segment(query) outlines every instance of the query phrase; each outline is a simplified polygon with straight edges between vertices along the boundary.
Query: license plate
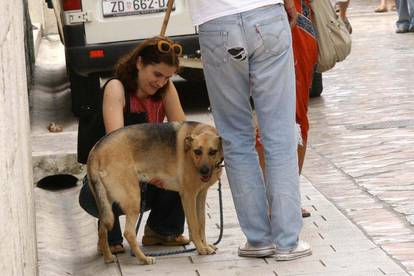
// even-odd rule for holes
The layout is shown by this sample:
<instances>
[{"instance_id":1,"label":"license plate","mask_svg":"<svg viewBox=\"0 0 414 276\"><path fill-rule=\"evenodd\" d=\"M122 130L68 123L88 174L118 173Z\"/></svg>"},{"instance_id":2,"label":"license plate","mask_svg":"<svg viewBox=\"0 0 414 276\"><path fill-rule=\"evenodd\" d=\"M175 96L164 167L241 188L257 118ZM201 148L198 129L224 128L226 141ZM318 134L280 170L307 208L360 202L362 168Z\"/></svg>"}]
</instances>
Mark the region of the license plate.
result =
<instances>
[{"instance_id":1,"label":"license plate","mask_svg":"<svg viewBox=\"0 0 414 276\"><path fill-rule=\"evenodd\" d=\"M126 16L143 14L158 13L165 12L167 8L167 4L168 0L102 0L103 16L105 17L109 17ZM173 5L173 11L175 8Z\"/></svg>"}]
</instances>

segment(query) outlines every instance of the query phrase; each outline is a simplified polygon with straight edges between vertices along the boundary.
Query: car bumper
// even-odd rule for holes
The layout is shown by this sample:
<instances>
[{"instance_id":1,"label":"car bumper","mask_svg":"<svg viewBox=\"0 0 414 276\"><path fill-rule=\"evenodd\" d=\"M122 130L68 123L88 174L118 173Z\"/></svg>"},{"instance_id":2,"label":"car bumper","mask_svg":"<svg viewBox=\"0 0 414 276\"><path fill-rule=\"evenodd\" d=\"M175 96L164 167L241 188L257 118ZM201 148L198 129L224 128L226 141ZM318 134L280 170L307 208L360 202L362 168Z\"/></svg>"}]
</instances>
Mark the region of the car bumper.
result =
<instances>
[{"instance_id":1,"label":"car bumper","mask_svg":"<svg viewBox=\"0 0 414 276\"><path fill-rule=\"evenodd\" d=\"M95 73L99 73L112 72L115 65L119 58L126 54L138 45L144 41L142 40L134 40L132 41L128 41L111 43L75 46L68 46L67 43L65 48L66 56L66 61L69 67L78 74L84 76ZM199 56L199 50L200 48L197 34L192 35L182 36L170 38L175 42L181 44L183 48L183 55L190 57ZM104 54L100 57L90 57L90 53L95 50L99 50Z\"/></svg>"}]
</instances>

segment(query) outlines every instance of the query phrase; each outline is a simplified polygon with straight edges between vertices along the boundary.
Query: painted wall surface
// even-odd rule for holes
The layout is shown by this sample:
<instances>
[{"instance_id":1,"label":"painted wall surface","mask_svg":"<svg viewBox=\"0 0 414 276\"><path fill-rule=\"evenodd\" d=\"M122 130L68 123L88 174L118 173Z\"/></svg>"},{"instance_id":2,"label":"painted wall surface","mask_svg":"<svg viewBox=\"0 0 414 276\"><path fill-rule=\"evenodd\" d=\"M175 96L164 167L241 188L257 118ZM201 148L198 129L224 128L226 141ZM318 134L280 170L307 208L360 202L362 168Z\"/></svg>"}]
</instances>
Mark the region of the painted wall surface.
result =
<instances>
[{"instance_id":1,"label":"painted wall surface","mask_svg":"<svg viewBox=\"0 0 414 276\"><path fill-rule=\"evenodd\" d=\"M0 250L0 275L37 275L35 222L33 192L30 137L30 131L24 46L23 7L23 1L0 0L1 13L0 20L0 200L1 204L0 211L0 239L1 243Z\"/></svg>"}]
</instances>

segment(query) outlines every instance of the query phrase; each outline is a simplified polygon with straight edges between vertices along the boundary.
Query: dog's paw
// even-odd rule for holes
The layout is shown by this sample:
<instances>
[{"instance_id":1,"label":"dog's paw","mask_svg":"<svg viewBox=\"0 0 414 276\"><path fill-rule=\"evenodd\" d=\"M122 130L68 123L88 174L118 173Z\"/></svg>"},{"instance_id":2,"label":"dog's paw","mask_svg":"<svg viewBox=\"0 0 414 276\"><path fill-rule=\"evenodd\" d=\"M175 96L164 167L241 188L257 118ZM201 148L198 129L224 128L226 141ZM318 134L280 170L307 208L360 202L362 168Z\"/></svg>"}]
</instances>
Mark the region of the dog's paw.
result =
<instances>
[{"instance_id":1,"label":"dog's paw","mask_svg":"<svg viewBox=\"0 0 414 276\"><path fill-rule=\"evenodd\" d=\"M157 260L153 257L145 257L145 258L142 262L142 264L146 265L150 265L155 264L155 260Z\"/></svg>"},{"instance_id":2,"label":"dog's paw","mask_svg":"<svg viewBox=\"0 0 414 276\"><path fill-rule=\"evenodd\" d=\"M203 247L197 250L199 255L210 255L215 254L215 249L209 246L205 246L207 247Z\"/></svg>"},{"instance_id":3,"label":"dog's paw","mask_svg":"<svg viewBox=\"0 0 414 276\"><path fill-rule=\"evenodd\" d=\"M212 249L213 251L214 249L214 252L218 249L215 245L211 244L208 244L208 247Z\"/></svg>"},{"instance_id":4,"label":"dog's paw","mask_svg":"<svg viewBox=\"0 0 414 276\"><path fill-rule=\"evenodd\" d=\"M115 262L117 259L115 255L110 255L110 257L104 257L104 262L107 264Z\"/></svg>"}]
</instances>

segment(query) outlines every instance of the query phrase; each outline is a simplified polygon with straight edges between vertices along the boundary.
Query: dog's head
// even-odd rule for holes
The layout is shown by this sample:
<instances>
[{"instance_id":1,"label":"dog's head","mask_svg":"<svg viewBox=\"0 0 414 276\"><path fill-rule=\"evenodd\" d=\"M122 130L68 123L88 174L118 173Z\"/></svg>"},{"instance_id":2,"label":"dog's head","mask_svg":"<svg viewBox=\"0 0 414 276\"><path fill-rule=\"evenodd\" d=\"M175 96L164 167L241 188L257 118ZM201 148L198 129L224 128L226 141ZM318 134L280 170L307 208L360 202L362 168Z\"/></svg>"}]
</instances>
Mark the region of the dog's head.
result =
<instances>
[{"instance_id":1,"label":"dog's head","mask_svg":"<svg viewBox=\"0 0 414 276\"><path fill-rule=\"evenodd\" d=\"M185 137L185 151L189 153L194 164L197 169L200 176L201 181L208 182L211 178L213 173L216 169L220 169L220 166L223 160L223 152L222 148L221 137L217 133L215 129L211 127L202 130L198 133L194 133Z\"/></svg>"}]
</instances>

